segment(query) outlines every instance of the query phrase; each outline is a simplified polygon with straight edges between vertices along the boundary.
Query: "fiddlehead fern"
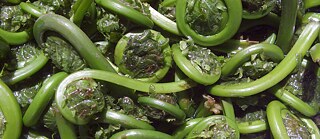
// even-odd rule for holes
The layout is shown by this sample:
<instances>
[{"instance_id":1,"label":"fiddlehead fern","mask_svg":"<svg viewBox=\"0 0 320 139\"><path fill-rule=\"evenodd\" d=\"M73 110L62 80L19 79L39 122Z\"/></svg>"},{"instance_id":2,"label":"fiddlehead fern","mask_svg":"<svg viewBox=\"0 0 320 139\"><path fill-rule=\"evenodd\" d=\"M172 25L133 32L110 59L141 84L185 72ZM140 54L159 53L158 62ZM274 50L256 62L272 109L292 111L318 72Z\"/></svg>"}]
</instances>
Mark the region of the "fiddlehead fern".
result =
<instances>
[{"instance_id":1,"label":"fiddlehead fern","mask_svg":"<svg viewBox=\"0 0 320 139\"><path fill-rule=\"evenodd\" d=\"M299 112L308 117L316 115L316 114L320 109L318 102L320 99L320 95L318 91L316 90L318 90L320 86L318 85L319 79L319 69L316 64L313 63L309 60L304 59L301 63L303 63L299 66L297 66L296 73L293 73L286 78L283 82L270 89L269 93L270 92L285 103Z\"/></svg>"},{"instance_id":2,"label":"fiddlehead fern","mask_svg":"<svg viewBox=\"0 0 320 139\"><path fill-rule=\"evenodd\" d=\"M194 118L196 119L191 119L187 121L174 131L172 135L175 139L181 139L185 138L186 134L187 136L188 134L195 126L196 125L205 118Z\"/></svg>"},{"instance_id":3,"label":"fiddlehead fern","mask_svg":"<svg viewBox=\"0 0 320 139\"><path fill-rule=\"evenodd\" d=\"M105 109L98 118L97 122L102 123L106 123L110 124L110 126L118 126L122 128L129 129L143 129L154 130L154 127L149 123L151 122L145 115L145 113L143 109L138 105L136 105L132 99L128 97L122 97L117 100L117 101L112 97L107 95L105 100L106 104L106 108Z\"/></svg>"},{"instance_id":4,"label":"fiddlehead fern","mask_svg":"<svg viewBox=\"0 0 320 139\"><path fill-rule=\"evenodd\" d=\"M96 3L109 10L120 15L125 17L134 22L145 26L151 28L152 28L154 24L150 18L147 16L150 14L148 8L145 8L149 6L139 0L126 1L116 0L95 0Z\"/></svg>"},{"instance_id":5,"label":"fiddlehead fern","mask_svg":"<svg viewBox=\"0 0 320 139\"><path fill-rule=\"evenodd\" d=\"M8 84L12 85L25 79L36 73L38 71L43 67L44 67L48 60L44 55L42 51L35 47L35 44L31 43L28 43L11 49L13 54L12 57L14 57L14 60L8 62L11 63L8 67L9 73L1 77L2 80Z\"/></svg>"},{"instance_id":6,"label":"fiddlehead fern","mask_svg":"<svg viewBox=\"0 0 320 139\"><path fill-rule=\"evenodd\" d=\"M30 27L31 27L32 23L31 16L32 15L24 13L21 9L20 6L16 5L18 6L5 6L1 7L0 18L0 28L7 31L12 32L22 31Z\"/></svg>"},{"instance_id":7,"label":"fiddlehead fern","mask_svg":"<svg viewBox=\"0 0 320 139\"><path fill-rule=\"evenodd\" d=\"M317 131L311 131L308 129L309 123L304 123L299 117L301 116L296 115L289 110L285 105L278 101L273 101L268 104L267 109L267 116L269 125L274 138L278 139L282 138L287 139L294 137L307 138L313 138L310 136L314 136L314 138L318 138L319 137L319 133L318 129L314 129Z\"/></svg>"},{"instance_id":8,"label":"fiddlehead fern","mask_svg":"<svg viewBox=\"0 0 320 139\"><path fill-rule=\"evenodd\" d=\"M193 0L176 0L176 19L177 25L180 30L185 36L189 36L198 44L205 46L214 46L222 43L229 39L235 35L236 31L239 27L241 22L242 16L242 6L240 0L233 1L227 0L223 1L219 0L213 0L207 1L201 0L197 1ZM213 15L217 15L213 18L212 17Z\"/></svg>"},{"instance_id":9,"label":"fiddlehead fern","mask_svg":"<svg viewBox=\"0 0 320 139\"><path fill-rule=\"evenodd\" d=\"M237 126L234 121L233 121L226 117L222 115L215 115L213 116L209 116L200 121L189 133L186 138L230 138L239 139L240 137L240 135Z\"/></svg>"},{"instance_id":10,"label":"fiddlehead fern","mask_svg":"<svg viewBox=\"0 0 320 139\"><path fill-rule=\"evenodd\" d=\"M169 44L169 39L165 38L158 32L151 30L146 30L140 33L130 33L125 35L118 43L115 49L115 62L119 67L120 72L128 75L133 78L137 78L143 81L157 82L164 77L171 66L171 60L172 62L171 54L171 50Z\"/></svg>"},{"instance_id":11,"label":"fiddlehead fern","mask_svg":"<svg viewBox=\"0 0 320 139\"><path fill-rule=\"evenodd\" d=\"M297 57L297 53L301 54L301 56L304 56L309 48L311 47L312 43L309 42L313 42L318 36L320 24L317 22L310 22L304 29L299 38L295 43L295 44L286 57L270 72L264 76L252 82L241 84L229 85L215 85L208 88L209 92L213 95L234 97L237 96L247 96L251 95L256 94L265 90L280 82L282 80L288 75L292 72L298 63L296 59ZM305 41L309 39L312 39L313 41ZM282 73L281 75L277 74L281 72ZM288 64L288 63L292 63L293 64ZM299 47L302 46L304 47Z\"/></svg>"},{"instance_id":12,"label":"fiddlehead fern","mask_svg":"<svg viewBox=\"0 0 320 139\"><path fill-rule=\"evenodd\" d=\"M258 111L256 111L252 113L247 113L244 117L238 118L237 119L237 125L241 134L245 134L256 133L267 130L268 126L266 114L266 112L262 110Z\"/></svg>"},{"instance_id":13,"label":"fiddlehead fern","mask_svg":"<svg viewBox=\"0 0 320 139\"><path fill-rule=\"evenodd\" d=\"M201 84L208 85L215 83L219 78L221 73L221 69L219 57L217 56L208 49L206 48L200 47L194 44L192 40L187 40L189 41L182 41L181 40L179 44L175 44L172 46L173 54L173 58L178 67L190 78L197 82Z\"/></svg>"},{"instance_id":14,"label":"fiddlehead fern","mask_svg":"<svg viewBox=\"0 0 320 139\"><path fill-rule=\"evenodd\" d=\"M275 65L272 63L266 63L262 61L266 61L263 59L270 59L274 61L274 63L276 63L280 61L284 58L284 55L282 51L278 46L270 44L265 43L261 43L259 44L255 44L243 49L238 52L233 56L223 65L221 73L223 76L227 76L232 73L234 73L236 69L246 62L249 58L253 59L251 63L246 63L243 67L243 68L248 70L247 74L250 77L260 78L255 74L262 74L263 76L263 73L258 73L254 70L262 71L266 70L266 72L268 72L267 68L269 68L269 72ZM261 60L257 57L259 57L263 60Z\"/></svg>"},{"instance_id":15,"label":"fiddlehead fern","mask_svg":"<svg viewBox=\"0 0 320 139\"><path fill-rule=\"evenodd\" d=\"M144 106L144 107L146 111L146 115L154 119L156 119L168 122L179 122L185 119L186 115L185 114L179 107L177 104L175 97L171 95L157 94L152 94L148 97L143 96L138 98L138 103L139 103Z\"/></svg>"},{"instance_id":16,"label":"fiddlehead fern","mask_svg":"<svg viewBox=\"0 0 320 139\"><path fill-rule=\"evenodd\" d=\"M1 7L0 18L0 37L8 43L8 44L13 45L20 45L27 42L31 37L30 29L29 29L32 25L33 21L31 19L31 15L29 14L25 14L21 9L19 5L14 5L16 6L3 6Z\"/></svg>"},{"instance_id":17,"label":"fiddlehead fern","mask_svg":"<svg viewBox=\"0 0 320 139\"><path fill-rule=\"evenodd\" d=\"M82 125L88 123L90 119L95 114L102 111L104 107L105 103L103 95L99 88L99 84L92 79L88 78L85 79L82 79L74 81L67 85L65 92L62 92L61 96L57 97L56 96L57 105L59 109L66 119L70 121L75 124ZM62 98L58 97L63 97L63 100Z\"/></svg>"}]
</instances>

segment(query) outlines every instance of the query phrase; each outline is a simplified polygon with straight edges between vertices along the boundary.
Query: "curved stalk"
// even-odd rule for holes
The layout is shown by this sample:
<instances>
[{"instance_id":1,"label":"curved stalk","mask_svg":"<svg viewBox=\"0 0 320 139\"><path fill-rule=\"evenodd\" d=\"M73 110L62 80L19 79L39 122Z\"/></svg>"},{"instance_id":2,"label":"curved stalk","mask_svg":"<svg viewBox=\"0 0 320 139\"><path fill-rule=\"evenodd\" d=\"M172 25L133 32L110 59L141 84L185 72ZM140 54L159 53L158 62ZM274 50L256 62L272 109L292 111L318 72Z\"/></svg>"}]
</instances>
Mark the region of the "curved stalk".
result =
<instances>
[{"instance_id":1,"label":"curved stalk","mask_svg":"<svg viewBox=\"0 0 320 139\"><path fill-rule=\"evenodd\" d=\"M51 100L54 95L56 89L60 83L67 75L68 74L64 72L60 72L55 74L54 75L46 80L45 81L38 92L29 106L26 111L23 117L23 122L25 126L30 127L35 125L39 120L43 112Z\"/></svg>"},{"instance_id":2,"label":"curved stalk","mask_svg":"<svg viewBox=\"0 0 320 139\"><path fill-rule=\"evenodd\" d=\"M71 43L80 55L86 60L88 64L91 68L110 71L115 72L111 65L107 62L103 55L101 54L93 43L83 31L77 26L68 19L60 15L54 14L47 14L42 16L35 22L34 27L34 36L38 44L42 45L44 42L44 37L43 39L44 34L48 31L52 31L56 32L60 34Z\"/></svg>"},{"instance_id":3,"label":"curved stalk","mask_svg":"<svg viewBox=\"0 0 320 139\"><path fill-rule=\"evenodd\" d=\"M146 122L138 120L133 117L117 112L110 110L108 110L102 114L101 119L99 119L99 122L111 124L116 125L120 125L125 128L132 129L142 129L151 130L155 130L153 126Z\"/></svg>"},{"instance_id":4,"label":"curved stalk","mask_svg":"<svg viewBox=\"0 0 320 139\"><path fill-rule=\"evenodd\" d=\"M58 107L64 117L73 123L81 125L85 124L89 122L89 119L80 119L76 117L72 113L70 109L64 105L66 103L66 99L64 96L64 94L67 88L68 84L69 84L80 79L86 78L90 78L105 81L132 89L144 92L157 93L172 93L182 91L190 88L196 85L193 81L189 79L185 79L178 82L164 83L152 83L144 82L118 75L118 74L100 70L83 70L71 74L62 81L59 86L56 92L55 100L56 100Z\"/></svg>"},{"instance_id":5,"label":"curved stalk","mask_svg":"<svg viewBox=\"0 0 320 139\"><path fill-rule=\"evenodd\" d=\"M178 28L176 23L175 22L171 20L166 17L150 6L149 8L151 16L151 20L158 26L162 28L162 29L171 33L177 35L181 36L182 35Z\"/></svg>"},{"instance_id":6,"label":"curved stalk","mask_svg":"<svg viewBox=\"0 0 320 139\"><path fill-rule=\"evenodd\" d=\"M12 73L7 74L1 77L1 78L6 84L11 85L16 84L16 83L21 81L29 77L34 74L38 71L43 67L45 66L48 61L48 58L41 52L37 57L36 59L31 62L31 63L24 67L15 71Z\"/></svg>"},{"instance_id":7,"label":"curved stalk","mask_svg":"<svg viewBox=\"0 0 320 139\"><path fill-rule=\"evenodd\" d=\"M116 73L115 69L111 65L97 48L87 35L75 24L73 23L68 19L60 15L52 14L47 14L42 16L35 22L34 27L34 35L36 40L38 44L44 44L43 35L48 31L52 31L56 32L60 34L67 40L70 42L80 55L84 58L87 63L91 68L96 69L108 71L115 73ZM133 91L126 88L122 88L118 86L110 85L109 85L112 91L117 91L125 93L132 93Z\"/></svg>"},{"instance_id":8,"label":"curved stalk","mask_svg":"<svg viewBox=\"0 0 320 139\"><path fill-rule=\"evenodd\" d=\"M188 135L191 130L201 121L205 118L194 118L196 119L192 119L188 121L176 129L172 135L175 139L184 139L186 135Z\"/></svg>"},{"instance_id":9,"label":"curved stalk","mask_svg":"<svg viewBox=\"0 0 320 139\"><path fill-rule=\"evenodd\" d=\"M278 84L270 89L269 90L271 91L269 92L273 94L279 99L304 115L309 117L313 116L317 114L317 110L316 110L308 104L297 97L291 93L286 90L282 89Z\"/></svg>"},{"instance_id":10,"label":"curved stalk","mask_svg":"<svg viewBox=\"0 0 320 139\"><path fill-rule=\"evenodd\" d=\"M197 68L203 68L201 67L196 68L191 62L190 60L186 58L181 49L181 45L184 45L182 44L173 44L172 47L173 58L176 64L180 69L184 73L190 78L195 81L201 84L206 85L210 85L216 82L219 78L221 73L221 69L219 64L216 63L218 63L212 56L212 55L216 56L212 53L208 54L206 52L206 55L202 54L201 57L202 55L204 59L207 58L214 60L209 62L212 62L210 63L208 62L203 64L208 64L205 66L213 66L208 68L210 68L210 69L210 71L208 71L208 73L203 71L202 72ZM194 50L194 51L198 51L198 50ZM201 50L199 50L199 51L203 51ZM213 69L211 69L211 68L215 68ZM211 71L211 70L215 70L213 71ZM188 47L190 46L185 46Z\"/></svg>"},{"instance_id":11,"label":"curved stalk","mask_svg":"<svg viewBox=\"0 0 320 139\"><path fill-rule=\"evenodd\" d=\"M301 122L302 120L311 131L312 135L311 134L311 139L316 139L320 138L320 133L319 129L313 120L308 118L301 117L300 120L301 118Z\"/></svg>"},{"instance_id":12,"label":"curved stalk","mask_svg":"<svg viewBox=\"0 0 320 139\"><path fill-rule=\"evenodd\" d=\"M224 64L221 71L222 76L227 76L233 73L236 69L242 65L251 58L251 55L255 54L259 54L259 53L266 56L275 62L280 62L284 57L284 55L282 51L278 46L271 44L263 43L258 44L252 45L246 48L245 48L237 53Z\"/></svg>"},{"instance_id":13,"label":"curved stalk","mask_svg":"<svg viewBox=\"0 0 320 139\"><path fill-rule=\"evenodd\" d=\"M18 139L20 136L22 129L22 116L20 107L17 101L10 88L0 79L0 107L4 115L6 121L5 126L4 132L2 138L5 139Z\"/></svg>"},{"instance_id":14,"label":"curved stalk","mask_svg":"<svg viewBox=\"0 0 320 139\"><path fill-rule=\"evenodd\" d=\"M261 92L273 86L278 83L282 80L293 71L298 63L297 58L304 56L313 43L316 38L317 38L319 34L320 24L317 22L310 22L305 28L294 45L293 47L284 59L270 72L264 76L252 82L239 84L229 85L213 85L208 87L208 91L213 95L228 97L233 97L248 96L256 94Z\"/></svg>"},{"instance_id":15,"label":"curved stalk","mask_svg":"<svg viewBox=\"0 0 320 139\"><path fill-rule=\"evenodd\" d=\"M55 114L55 118L59 133L61 139L77 139L77 137L74 127L74 125L73 125L68 121L58 112L56 113Z\"/></svg>"},{"instance_id":16,"label":"curved stalk","mask_svg":"<svg viewBox=\"0 0 320 139\"><path fill-rule=\"evenodd\" d=\"M75 4L75 5L79 5L74 7L77 7L72 9L73 10L73 14L70 19L72 22L79 26L80 26L83 19L85 15L85 14L88 10L91 5L94 1L95 0L77 0Z\"/></svg>"},{"instance_id":17,"label":"curved stalk","mask_svg":"<svg viewBox=\"0 0 320 139\"><path fill-rule=\"evenodd\" d=\"M0 38L1 38L6 41L9 45L19 45L25 43L31 39L32 38L31 31L32 30L28 30L19 32L9 32L4 30L0 28Z\"/></svg>"},{"instance_id":18,"label":"curved stalk","mask_svg":"<svg viewBox=\"0 0 320 139\"><path fill-rule=\"evenodd\" d=\"M226 4L228 14L228 18L223 20L227 20L227 22L225 26L221 31L216 34L208 36L206 36L196 33L186 22L185 18L186 14L187 0L177 0L176 3L176 22L178 27L182 34L186 36L190 36L195 42L196 43L205 46L215 46L222 43L226 41L235 35L237 31L240 26L242 18L242 7L241 0L224 0L225 6Z\"/></svg>"},{"instance_id":19,"label":"curved stalk","mask_svg":"<svg viewBox=\"0 0 320 139\"><path fill-rule=\"evenodd\" d=\"M240 134L237 126L235 122L227 117L226 117L222 115L212 115L214 116L210 116L206 117L197 124L195 126L189 133L186 138L188 139L191 138L195 138L200 137L205 133L201 133L207 131L209 135L213 135L212 136L217 138L221 137L238 139L240 138ZM223 133L226 132L228 133Z\"/></svg>"},{"instance_id":20,"label":"curved stalk","mask_svg":"<svg viewBox=\"0 0 320 139\"><path fill-rule=\"evenodd\" d=\"M151 28L155 25L154 24L150 18L146 16L134 9L123 4L119 1L115 0L95 0L96 3L109 10L113 12L123 16L132 21L138 24L143 25L147 27Z\"/></svg>"},{"instance_id":21,"label":"curved stalk","mask_svg":"<svg viewBox=\"0 0 320 139\"><path fill-rule=\"evenodd\" d=\"M42 15L46 13L42 13L40 9L34 5L29 2L22 2L18 5L22 8L21 9L35 17L38 18Z\"/></svg>"},{"instance_id":22,"label":"curved stalk","mask_svg":"<svg viewBox=\"0 0 320 139\"><path fill-rule=\"evenodd\" d=\"M283 125L283 120L281 115L282 111L287 109L285 105L278 101L273 101L269 103L267 107L267 117L270 129L274 138L277 139L289 139L289 137L286 130L284 123Z\"/></svg>"},{"instance_id":23,"label":"curved stalk","mask_svg":"<svg viewBox=\"0 0 320 139\"><path fill-rule=\"evenodd\" d=\"M242 134L248 134L261 132L266 130L267 128L268 130L268 126L267 122L260 120L255 120L257 121L243 122L237 122L237 125L239 129L239 132Z\"/></svg>"},{"instance_id":24,"label":"curved stalk","mask_svg":"<svg viewBox=\"0 0 320 139\"><path fill-rule=\"evenodd\" d=\"M139 97L137 102L143 105L147 105L154 108L165 111L166 112L170 114L176 118L180 121L184 120L186 118L186 114L177 106L171 104L154 98L148 97Z\"/></svg>"}]
</instances>

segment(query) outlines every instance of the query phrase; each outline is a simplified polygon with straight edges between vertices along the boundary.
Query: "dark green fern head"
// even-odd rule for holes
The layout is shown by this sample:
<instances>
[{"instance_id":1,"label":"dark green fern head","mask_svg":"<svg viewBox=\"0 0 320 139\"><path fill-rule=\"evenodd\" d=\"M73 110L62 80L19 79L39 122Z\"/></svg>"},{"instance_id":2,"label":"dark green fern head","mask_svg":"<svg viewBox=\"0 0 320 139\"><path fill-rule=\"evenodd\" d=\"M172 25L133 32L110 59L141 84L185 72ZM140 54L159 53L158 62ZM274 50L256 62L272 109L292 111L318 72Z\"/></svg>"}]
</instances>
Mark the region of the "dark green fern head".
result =
<instances>
[{"instance_id":1,"label":"dark green fern head","mask_svg":"<svg viewBox=\"0 0 320 139\"><path fill-rule=\"evenodd\" d=\"M55 66L62 70L70 73L84 69L86 67L87 67L85 62L73 48L69 43L59 37L51 36L47 38L46 42L42 45L41 46L46 55L51 59Z\"/></svg>"}]
</instances>

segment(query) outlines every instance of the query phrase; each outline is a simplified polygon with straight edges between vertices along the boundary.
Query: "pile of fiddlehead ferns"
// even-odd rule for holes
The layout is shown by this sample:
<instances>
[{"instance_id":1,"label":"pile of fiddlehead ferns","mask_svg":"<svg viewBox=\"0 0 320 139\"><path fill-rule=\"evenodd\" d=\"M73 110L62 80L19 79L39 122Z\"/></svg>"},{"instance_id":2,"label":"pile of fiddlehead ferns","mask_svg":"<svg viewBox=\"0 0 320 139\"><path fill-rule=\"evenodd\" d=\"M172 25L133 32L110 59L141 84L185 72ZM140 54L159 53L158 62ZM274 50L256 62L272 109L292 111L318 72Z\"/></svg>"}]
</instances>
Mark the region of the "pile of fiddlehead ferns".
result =
<instances>
[{"instance_id":1,"label":"pile of fiddlehead ferns","mask_svg":"<svg viewBox=\"0 0 320 139\"><path fill-rule=\"evenodd\" d=\"M210 139L270 138L281 139L297 138L302 139L316 139L320 138L320 16L320 2L316 0L164 0L157 1L145 0L6 0L0 2L0 138L7 139L30 138L53 138L72 139L103 138L120 139L124 138L159 139Z\"/></svg>"}]
</instances>

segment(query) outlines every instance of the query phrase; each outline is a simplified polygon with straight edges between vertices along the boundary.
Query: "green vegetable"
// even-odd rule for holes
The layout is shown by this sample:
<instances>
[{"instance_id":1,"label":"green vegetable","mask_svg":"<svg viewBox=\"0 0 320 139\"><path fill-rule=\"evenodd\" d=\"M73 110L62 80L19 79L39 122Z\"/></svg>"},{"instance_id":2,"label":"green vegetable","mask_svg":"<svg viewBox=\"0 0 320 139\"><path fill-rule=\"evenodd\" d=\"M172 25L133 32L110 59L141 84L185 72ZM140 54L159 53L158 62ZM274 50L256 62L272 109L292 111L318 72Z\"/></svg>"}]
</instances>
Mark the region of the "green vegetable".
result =
<instances>
[{"instance_id":1,"label":"green vegetable","mask_svg":"<svg viewBox=\"0 0 320 139\"><path fill-rule=\"evenodd\" d=\"M180 121L184 120L186 116L185 114L178 106L165 101L154 98L148 97L139 97L138 99L138 103L143 104L141 105L146 105L150 107L158 109L168 113L175 117L178 121ZM161 119L164 117L158 117Z\"/></svg>"},{"instance_id":2,"label":"green vegetable","mask_svg":"<svg viewBox=\"0 0 320 139\"><path fill-rule=\"evenodd\" d=\"M237 125L239 129L239 132L242 134L259 133L257 132L266 131L264 130L268 129L268 125L267 121L266 112L264 111L258 111L251 113L247 113L244 117L237 119Z\"/></svg>"},{"instance_id":3,"label":"green vegetable","mask_svg":"<svg viewBox=\"0 0 320 139\"><path fill-rule=\"evenodd\" d=\"M22 8L21 9L35 17L37 17L37 18L44 14L46 13L42 11L41 10L40 8L36 6L31 3L27 2L22 2L18 5Z\"/></svg>"},{"instance_id":4,"label":"green vegetable","mask_svg":"<svg viewBox=\"0 0 320 139\"><path fill-rule=\"evenodd\" d=\"M285 79L282 84L278 84L270 89L270 92L276 96L279 99L293 108L306 116L310 117L316 115L316 114L320 109L318 102L320 100L319 87L318 83L319 79L319 68L315 64L308 60L302 60L302 65L297 67L297 72L292 74Z\"/></svg>"},{"instance_id":5,"label":"green vegetable","mask_svg":"<svg viewBox=\"0 0 320 139\"><path fill-rule=\"evenodd\" d=\"M19 45L25 43L30 40L32 35L30 34L32 34L30 30L27 30L19 32L12 32L6 31L0 28L0 37L4 39L2 40L5 40L8 44L13 45Z\"/></svg>"},{"instance_id":6,"label":"green vegetable","mask_svg":"<svg viewBox=\"0 0 320 139\"><path fill-rule=\"evenodd\" d=\"M85 33L68 19L62 16L54 14L47 14L43 16L42 16L35 22L34 27L34 36L37 42L37 43L42 45L44 44L44 40L43 36L46 31L54 31L61 34L66 40L68 40L77 51L86 61L90 67L103 70L114 71L114 70L110 65L105 59ZM89 52L91 53L86 53Z\"/></svg>"},{"instance_id":7,"label":"green vegetable","mask_svg":"<svg viewBox=\"0 0 320 139\"><path fill-rule=\"evenodd\" d=\"M31 17L29 14L25 14L21 9L20 6L16 5L17 6L3 6L1 7L0 18L0 28L7 31L12 32L22 31L30 27L31 21Z\"/></svg>"},{"instance_id":8,"label":"green vegetable","mask_svg":"<svg viewBox=\"0 0 320 139\"><path fill-rule=\"evenodd\" d=\"M178 28L175 22L166 17L150 6L149 9L151 15L150 19L151 18L154 23L155 24L165 30L173 34L181 36L181 33Z\"/></svg>"},{"instance_id":9,"label":"green vegetable","mask_svg":"<svg viewBox=\"0 0 320 139\"><path fill-rule=\"evenodd\" d=\"M154 24L150 18L142 13L127 5L118 0L95 0L95 2L103 7L123 16L136 23L143 25L147 27L152 28Z\"/></svg>"},{"instance_id":10,"label":"green vegetable","mask_svg":"<svg viewBox=\"0 0 320 139\"><path fill-rule=\"evenodd\" d=\"M271 58L274 62L280 62L284 57L282 50L278 47L276 45L264 43L259 43L261 44L255 44L243 49L238 52L224 64L222 68L221 73L224 76L228 76L228 75L233 73L236 69L249 59L252 55L257 54L262 54L265 59ZM266 68L266 66L261 67L264 68Z\"/></svg>"},{"instance_id":11,"label":"green vegetable","mask_svg":"<svg viewBox=\"0 0 320 139\"><path fill-rule=\"evenodd\" d=\"M124 128L131 129L141 129L154 130L154 127L146 122L144 121L139 120L127 115L117 112L110 110L105 111L107 112L103 112L103 115L100 121L103 123L107 123L116 125L120 125L124 127Z\"/></svg>"},{"instance_id":12,"label":"green vegetable","mask_svg":"<svg viewBox=\"0 0 320 139\"><path fill-rule=\"evenodd\" d=\"M44 82L36 95L23 116L23 121L24 125L28 127L33 126L36 124L40 117L42 113L52 98L58 85L67 75L66 73L62 72L54 74L52 77L51 77L44 81Z\"/></svg>"},{"instance_id":13,"label":"green vegetable","mask_svg":"<svg viewBox=\"0 0 320 139\"><path fill-rule=\"evenodd\" d=\"M194 128L190 131L186 138L223 138L238 139L240 136L237 126L234 121L224 116L220 115L215 115L213 116L209 116L200 121L198 124L196 124Z\"/></svg>"},{"instance_id":14,"label":"green vegetable","mask_svg":"<svg viewBox=\"0 0 320 139\"><path fill-rule=\"evenodd\" d=\"M199 122L203 120L203 118L194 118L196 119L191 119L186 122L175 130L173 134L173 137L176 139L183 139Z\"/></svg>"},{"instance_id":15,"label":"green vegetable","mask_svg":"<svg viewBox=\"0 0 320 139\"><path fill-rule=\"evenodd\" d=\"M171 51L170 47L168 43L168 39L163 37L160 33L152 30L144 30L143 32L126 34L125 36L120 39L115 49L115 62L119 67L119 71L133 78L137 78L138 80L152 82L156 82L162 79L166 74L170 68L172 60L171 55Z\"/></svg>"},{"instance_id":16,"label":"green vegetable","mask_svg":"<svg viewBox=\"0 0 320 139\"><path fill-rule=\"evenodd\" d=\"M192 40L187 40L189 41L180 41L179 44L174 44L172 47L173 54L173 58L178 67L190 78L197 82L201 84L208 85L210 85L216 82L219 78L221 73L221 69L220 64L218 60L219 58L207 48L203 48L193 44Z\"/></svg>"},{"instance_id":17,"label":"green vegetable","mask_svg":"<svg viewBox=\"0 0 320 139\"><path fill-rule=\"evenodd\" d=\"M264 76L252 82L242 84L228 85L214 85L208 88L209 92L213 95L228 97L232 97L247 96L251 95L256 94L269 88L278 83L293 71L297 64L298 63L296 59L301 56L304 56L309 48L311 47L313 41L315 40L319 33L319 26L320 24L316 22L311 22L306 26L293 47L283 60L270 72ZM280 73L282 74L277 74Z\"/></svg>"},{"instance_id":18,"label":"green vegetable","mask_svg":"<svg viewBox=\"0 0 320 139\"><path fill-rule=\"evenodd\" d=\"M222 1L218 0L210 0L210 6L206 4L206 1L198 1L176 0L176 19L177 25L179 29L185 36L189 36L193 39L195 43L205 46L214 46L222 43L231 38L236 32L239 27L241 22L242 10L242 5L240 0L232 1L228 0L224 0L225 6L224 6ZM213 21L225 26L219 29L219 25L216 25L211 22L206 21L206 19L216 19L211 17L213 11L222 11L222 16L217 15L217 19L221 18L221 21ZM196 29L189 25L188 20L195 20L194 26L198 26L199 28L204 27L209 27L201 29L202 31L206 32L205 34L197 33ZM206 22L212 26L211 28L205 24L201 26L201 19L204 23ZM199 21L199 24L195 23ZM224 12L229 12L227 13Z\"/></svg>"},{"instance_id":19,"label":"green vegetable","mask_svg":"<svg viewBox=\"0 0 320 139\"><path fill-rule=\"evenodd\" d=\"M273 101L268 104L267 109L267 116L271 131L275 139L282 138L300 137L303 138L311 138L313 135L316 139L318 135L318 131L314 132L310 131L306 126L304 122L299 119L299 118L289 111L285 105L278 101Z\"/></svg>"},{"instance_id":20,"label":"green vegetable","mask_svg":"<svg viewBox=\"0 0 320 139\"><path fill-rule=\"evenodd\" d=\"M95 114L102 111L104 107L105 103L102 92L101 91L98 84L92 79L89 78L85 79L76 80L66 85L66 90L60 94L56 95L56 96L60 95L62 96L56 97L55 101L57 102L57 105L63 116L70 121L75 124L82 125L87 124L94 114ZM63 97L64 98L59 98L59 97Z\"/></svg>"},{"instance_id":21,"label":"green vegetable","mask_svg":"<svg viewBox=\"0 0 320 139\"><path fill-rule=\"evenodd\" d=\"M34 46L34 44L25 44L13 49L13 54L15 58L15 60L11 62L13 72L11 72L2 76L1 79L7 84L12 85L17 83L29 77L34 74L42 68L44 67L44 66L48 61L48 59L44 56L43 52Z\"/></svg>"},{"instance_id":22,"label":"green vegetable","mask_svg":"<svg viewBox=\"0 0 320 139\"><path fill-rule=\"evenodd\" d=\"M83 19L85 15L85 14L88 10L91 5L94 1L95 0L77 0L73 7L72 8L73 13L71 17L70 16L70 20L79 26L80 26Z\"/></svg>"},{"instance_id":23,"label":"green vegetable","mask_svg":"<svg viewBox=\"0 0 320 139\"><path fill-rule=\"evenodd\" d=\"M4 129L1 130L3 131L2 138L5 139L10 139L8 138L18 139L20 136L22 129L22 117L21 110L18 103L11 90L1 79L0 81L0 103L0 107L5 119L5 124Z\"/></svg>"},{"instance_id":24,"label":"green vegetable","mask_svg":"<svg viewBox=\"0 0 320 139\"><path fill-rule=\"evenodd\" d=\"M104 57L98 50L96 47L86 34L77 26L69 20L66 18L62 16L54 14L47 14L45 15L40 17L36 22L34 26L34 35L36 40L38 44L44 44L43 35L48 31L54 31L61 34L65 39L69 41L79 54L85 60L89 67L96 69L104 70L114 72L116 72L112 66ZM113 86L113 90L120 90L124 92L132 92L132 91L125 88L120 88L116 86Z\"/></svg>"},{"instance_id":25,"label":"green vegetable","mask_svg":"<svg viewBox=\"0 0 320 139\"><path fill-rule=\"evenodd\" d=\"M305 138L316 139L320 138L319 123L320 98L319 47L320 16L318 0L163 0L159 1L149 0L30 0L26 1L12 0L1 0L0 6L0 87L0 138L26 138L81 139L94 138L99 139L116 138L159 138L163 139L202 138L258 139L263 138Z\"/></svg>"}]
</instances>

